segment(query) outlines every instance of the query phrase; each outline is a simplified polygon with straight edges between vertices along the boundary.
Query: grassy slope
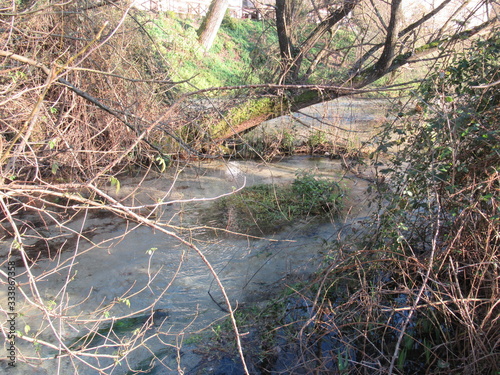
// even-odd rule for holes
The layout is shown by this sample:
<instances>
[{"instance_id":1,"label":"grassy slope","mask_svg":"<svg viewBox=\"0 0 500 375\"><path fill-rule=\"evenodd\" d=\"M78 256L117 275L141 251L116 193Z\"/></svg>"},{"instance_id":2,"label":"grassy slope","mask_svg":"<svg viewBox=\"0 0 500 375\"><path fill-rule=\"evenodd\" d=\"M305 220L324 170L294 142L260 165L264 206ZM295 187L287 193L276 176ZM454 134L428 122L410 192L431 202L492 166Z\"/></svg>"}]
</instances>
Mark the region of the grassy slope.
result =
<instances>
[{"instance_id":1,"label":"grassy slope","mask_svg":"<svg viewBox=\"0 0 500 375\"><path fill-rule=\"evenodd\" d=\"M262 46L272 43L276 37L273 31L266 28L262 21L240 20L225 17L216 39L213 47L208 53L204 53L197 42L196 21L190 20L184 20L171 13L159 14L152 22L147 23L147 28L150 34L158 43L161 56L169 65L168 69L173 80L180 81L189 79L190 81L179 86L181 92L192 91L211 87L260 83L262 75L259 74L265 69L267 59L262 58Z\"/></svg>"}]
</instances>

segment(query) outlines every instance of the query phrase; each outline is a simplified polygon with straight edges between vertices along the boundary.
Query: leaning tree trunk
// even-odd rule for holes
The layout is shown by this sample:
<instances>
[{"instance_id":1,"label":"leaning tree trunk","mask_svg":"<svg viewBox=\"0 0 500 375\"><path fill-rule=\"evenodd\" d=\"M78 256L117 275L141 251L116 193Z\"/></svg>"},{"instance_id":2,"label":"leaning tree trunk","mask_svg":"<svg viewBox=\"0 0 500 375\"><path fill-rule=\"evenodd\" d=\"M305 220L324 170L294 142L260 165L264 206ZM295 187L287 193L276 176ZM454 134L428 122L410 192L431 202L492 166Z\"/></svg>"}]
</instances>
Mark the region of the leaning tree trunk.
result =
<instances>
[{"instance_id":1,"label":"leaning tree trunk","mask_svg":"<svg viewBox=\"0 0 500 375\"><path fill-rule=\"evenodd\" d=\"M229 4L229 0L212 0L207 14L201 25L197 31L199 38L199 42L207 52L211 48L224 16Z\"/></svg>"}]
</instances>

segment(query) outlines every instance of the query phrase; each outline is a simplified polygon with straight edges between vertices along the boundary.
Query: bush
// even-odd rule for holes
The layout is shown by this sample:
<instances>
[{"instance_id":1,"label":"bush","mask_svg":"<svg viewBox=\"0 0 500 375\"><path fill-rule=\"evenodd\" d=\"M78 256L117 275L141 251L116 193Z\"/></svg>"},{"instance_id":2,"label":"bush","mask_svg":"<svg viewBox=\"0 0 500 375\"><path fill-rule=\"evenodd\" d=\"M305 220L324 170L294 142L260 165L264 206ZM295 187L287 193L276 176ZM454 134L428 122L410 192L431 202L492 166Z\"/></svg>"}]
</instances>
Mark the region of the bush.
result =
<instances>
[{"instance_id":1,"label":"bush","mask_svg":"<svg viewBox=\"0 0 500 375\"><path fill-rule=\"evenodd\" d=\"M487 39L478 42L435 71L417 93L419 109L410 111L401 121L388 127L399 137L379 146L381 150L399 142L405 146L395 155L392 167L382 171L389 174L389 189L381 190L380 205L384 208L364 230L365 236L333 241L325 255L325 267L286 301L287 308L274 318L280 327L274 330L277 341L285 342L274 352L286 352L288 369L310 373L371 374L377 373L432 374L497 374L500 370L500 176L500 96L497 82L500 78L500 35L497 31ZM315 191L317 184L310 185L306 177L293 185L304 191ZM285 330L289 342L279 336ZM268 358L269 368L273 368L273 358Z\"/></svg>"},{"instance_id":2,"label":"bush","mask_svg":"<svg viewBox=\"0 0 500 375\"><path fill-rule=\"evenodd\" d=\"M500 177L500 97L498 86L488 85L500 79L500 35L497 30L488 39L477 41L474 45L453 57L449 65L440 67L433 72L417 93L417 111L412 111L395 130L407 146L394 158L394 169L399 172L394 179L395 191L390 197L391 203L383 215L378 240L371 244L382 248L398 260L398 269L391 270L391 277L399 290L408 290L404 295L420 308L409 321L409 327L423 319L440 333L426 339L408 328L407 334L416 334L414 345L420 345L420 360L427 358L426 371L454 373L492 373L499 370L500 356L500 327L499 316L500 280L498 276L499 249Z\"/></svg>"},{"instance_id":3,"label":"bush","mask_svg":"<svg viewBox=\"0 0 500 375\"><path fill-rule=\"evenodd\" d=\"M299 173L291 185L279 186L268 184L261 184L248 187L233 195L220 200L216 204L215 217L224 217L222 224L230 229L245 232L256 232L267 233L279 230L288 223L297 219L312 216L338 213L341 206L342 192L338 184L332 180L321 179L306 173Z\"/></svg>"}]
</instances>

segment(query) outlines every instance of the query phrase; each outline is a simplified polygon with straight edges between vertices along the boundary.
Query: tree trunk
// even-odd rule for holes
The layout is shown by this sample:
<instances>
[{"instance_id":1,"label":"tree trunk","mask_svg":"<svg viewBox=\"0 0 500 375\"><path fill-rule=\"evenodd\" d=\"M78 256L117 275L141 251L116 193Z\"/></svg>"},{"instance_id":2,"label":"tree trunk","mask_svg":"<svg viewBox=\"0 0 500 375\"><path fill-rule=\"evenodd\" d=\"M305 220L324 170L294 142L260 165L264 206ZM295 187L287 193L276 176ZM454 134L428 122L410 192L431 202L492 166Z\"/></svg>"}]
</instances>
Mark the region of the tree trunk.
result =
<instances>
[{"instance_id":1,"label":"tree trunk","mask_svg":"<svg viewBox=\"0 0 500 375\"><path fill-rule=\"evenodd\" d=\"M276 24L280 53L282 68L281 76L277 83L285 83L293 64L294 56L294 47L291 38L291 30L292 16L290 7L290 3L285 0L276 0Z\"/></svg>"},{"instance_id":2,"label":"tree trunk","mask_svg":"<svg viewBox=\"0 0 500 375\"><path fill-rule=\"evenodd\" d=\"M292 39L293 25L292 27L294 13L291 8L291 2L288 0L276 0L276 25L280 50L280 55L282 63L282 72L278 83L298 83L299 79L299 74L305 55L311 51L318 41L338 23L343 19L359 4L360 0L344 0L341 6L334 10L331 10L329 15L316 26L302 43L296 45Z\"/></svg>"},{"instance_id":3,"label":"tree trunk","mask_svg":"<svg viewBox=\"0 0 500 375\"><path fill-rule=\"evenodd\" d=\"M229 0L212 0L208 12L203 21L201 25L197 31L199 38L199 42L207 52L211 48L221 24L229 4Z\"/></svg>"},{"instance_id":4,"label":"tree trunk","mask_svg":"<svg viewBox=\"0 0 500 375\"><path fill-rule=\"evenodd\" d=\"M391 65L394 58L396 45L398 40L399 29L401 16L401 8L402 0L393 0L391 6L391 14L385 42L383 51L381 56L375 65L374 70L379 73L383 73L387 71Z\"/></svg>"}]
</instances>

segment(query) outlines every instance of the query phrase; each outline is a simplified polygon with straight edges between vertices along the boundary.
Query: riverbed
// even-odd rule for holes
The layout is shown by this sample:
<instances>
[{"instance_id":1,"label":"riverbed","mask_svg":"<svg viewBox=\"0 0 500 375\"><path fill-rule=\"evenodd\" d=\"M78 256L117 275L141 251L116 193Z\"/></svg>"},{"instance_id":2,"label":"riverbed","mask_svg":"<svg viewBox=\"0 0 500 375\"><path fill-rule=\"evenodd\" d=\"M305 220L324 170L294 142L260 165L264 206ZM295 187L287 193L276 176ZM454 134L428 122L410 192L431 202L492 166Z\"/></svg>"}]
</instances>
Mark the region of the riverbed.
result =
<instances>
[{"instance_id":1,"label":"riverbed","mask_svg":"<svg viewBox=\"0 0 500 375\"><path fill-rule=\"evenodd\" d=\"M41 256L29 272L36 281L30 289L22 260L14 254L11 260L17 264L16 329L25 338L16 340L18 367L10 368L4 360L0 362L0 369L10 374L97 374L98 367L110 374L126 374L131 370L155 367L160 374L195 373L204 365L192 342L200 332L217 326L228 315L222 294L207 266L195 251L177 238L197 247L217 273L234 308L247 304L263 304L288 282L305 279L321 265L333 244L355 234L363 222L370 221L375 208L373 186L376 177L369 168L355 175L345 169L345 163L322 156L291 156L268 162L261 160L180 161L164 172L119 177L120 188L115 184L103 187L106 193L168 230L172 235L99 211L84 211L62 223L22 218L31 224L24 235L33 257ZM337 216L307 217L288 224L276 231L267 230L252 236L232 233L230 223L221 226L221 221L206 222L207 215L216 200L241 188L257 184L273 184L278 188L293 181L297 174L303 172L336 181L344 192L342 211ZM309 108L291 118L280 118L255 129L250 137L285 126L296 131L295 138L301 143L319 129L328 131L330 137L342 139L354 148L367 144L384 115L385 107L377 101L343 99L339 101ZM139 325L121 335L115 336L101 329L116 323L114 318L154 316L154 322L142 319ZM76 347L99 346L99 350L81 351L78 357L68 356L59 342ZM12 240L5 237L0 243L0 256L6 259ZM42 236L51 250L36 254ZM75 343L86 332L99 332L86 342ZM7 291L4 287L0 292L0 302L6 307ZM41 310L33 302L40 302L45 308ZM152 362L153 353L159 358Z\"/></svg>"},{"instance_id":2,"label":"riverbed","mask_svg":"<svg viewBox=\"0 0 500 375\"><path fill-rule=\"evenodd\" d=\"M131 206L146 205L161 201L165 203L154 217L160 223L168 223L170 229L199 248L217 272L234 307L243 304L263 301L280 288L283 280L305 277L316 270L321 261L325 245L350 231L351 227L370 215L368 181L351 175L343 169L340 162L323 157L294 156L272 163L253 161L226 161L180 164L165 174L123 179L119 191L110 186L107 192ZM75 247L48 259L38 261L31 271L37 280L38 291L46 306L66 309L65 315L76 317L70 325L71 319L51 319L66 344L79 336L83 326L89 328L104 310L107 317L121 317L137 312L147 313L159 309L166 312L166 318L156 328L160 336L138 346L130 356L134 361L115 366L112 373L123 374L163 346L160 340L174 345L226 316L222 295L207 267L195 252L172 237L118 218L89 213L68 224L76 232L86 232L86 240L80 238ZM301 170L337 181L345 192L343 212L335 219L308 218L292 223L278 232L258 238L199 228L201 214L211 207L212 199L245 186L262 183L279 185L290 183ZM55 350L18 339L19 352L30 356L35 370L26 364L19 364L12 374L53 374L56 367L75 367L83 374L94 374L85 363L65 357L54 360ZM55 342L53 330L43 318L43 314L18 294L17 308L24 313L16 322L21 333L29 325L27 336L35 335L39 341ZM195 366L199 358L192 353L178 364L181 368ZM112 361L90 357L84 359L95 366L113 365ZM177 373L177 357L170 354L172 372ZM59 233L61 242L69 235L60 229L52 228L53 233ZM28 280L19 267L18 283L22 285ZM113 347L100 349L101 353L113 353Z\"/></svg>"}]
</instances>

